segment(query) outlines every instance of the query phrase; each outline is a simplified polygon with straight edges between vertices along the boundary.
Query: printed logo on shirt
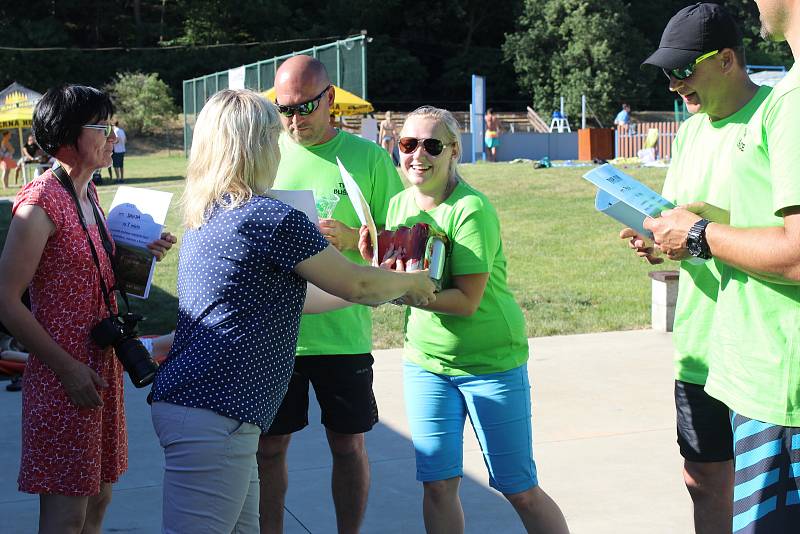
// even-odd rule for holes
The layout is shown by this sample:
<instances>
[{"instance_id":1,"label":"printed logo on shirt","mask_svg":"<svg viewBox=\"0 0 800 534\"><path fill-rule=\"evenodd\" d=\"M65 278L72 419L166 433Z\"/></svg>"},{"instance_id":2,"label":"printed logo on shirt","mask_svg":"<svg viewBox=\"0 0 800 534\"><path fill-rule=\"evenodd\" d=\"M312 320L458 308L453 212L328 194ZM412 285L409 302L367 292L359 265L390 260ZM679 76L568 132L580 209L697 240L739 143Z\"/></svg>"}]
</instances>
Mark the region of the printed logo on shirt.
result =
<instances>
[{"instance_id":1,"label":"printed logo on shirt","mask_svg":"<svg viewBox=\"0 0 800 534\"><path fill-rule=\"evenodd\" d=\"M342 196L342 195L347 196L348 196L348 194L346 190L345 185L342 181L338 185L338 187L333 190L334 194Z\"/></svg>"}]
</instances>

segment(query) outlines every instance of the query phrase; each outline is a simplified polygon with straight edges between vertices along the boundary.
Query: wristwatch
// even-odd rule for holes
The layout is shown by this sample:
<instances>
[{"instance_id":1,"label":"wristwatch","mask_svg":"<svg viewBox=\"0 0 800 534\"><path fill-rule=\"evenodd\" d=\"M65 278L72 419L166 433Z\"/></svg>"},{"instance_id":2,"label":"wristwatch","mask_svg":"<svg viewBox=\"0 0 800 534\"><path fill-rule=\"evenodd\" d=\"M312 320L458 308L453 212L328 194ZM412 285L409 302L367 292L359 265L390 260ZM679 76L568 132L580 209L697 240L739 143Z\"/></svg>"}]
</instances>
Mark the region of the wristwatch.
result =
<instances>
[{"instance_id":1,"label":"wristwatch","mask_svg":"<svg viewBox=\"0 0 800 534\"><path fill-rule=\"evenodd\" d=\"M706 228L710 221L706 219L701 219L694 224L690 229L687 236L687 250L691 256L706 260L710 259L712 256L705 234Z\"/></svg>"}]
</instances>

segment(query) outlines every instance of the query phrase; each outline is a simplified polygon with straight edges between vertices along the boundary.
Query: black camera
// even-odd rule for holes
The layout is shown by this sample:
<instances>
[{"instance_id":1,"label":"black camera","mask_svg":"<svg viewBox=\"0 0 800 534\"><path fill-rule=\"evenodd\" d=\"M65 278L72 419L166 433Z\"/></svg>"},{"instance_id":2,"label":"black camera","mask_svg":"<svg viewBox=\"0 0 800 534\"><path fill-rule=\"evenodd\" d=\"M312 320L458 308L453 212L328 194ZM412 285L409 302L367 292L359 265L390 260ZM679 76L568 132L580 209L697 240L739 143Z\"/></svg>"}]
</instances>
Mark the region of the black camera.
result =
<instances>
[{"instance_id":1,"label":"black camera","mask_svg":"<svg viewBox=\"0 0 800 534\"><path fill-rule=\"evenodd\" d=\"M118 358L129 375L132 382L138 389L152 383L159 365L153 360L148 351L137 337L136 325L143 317L130 313L118 315L113 315L99 322L91 331L91 338L102 348L113 347Z\"/></svg>"}]
</instances>

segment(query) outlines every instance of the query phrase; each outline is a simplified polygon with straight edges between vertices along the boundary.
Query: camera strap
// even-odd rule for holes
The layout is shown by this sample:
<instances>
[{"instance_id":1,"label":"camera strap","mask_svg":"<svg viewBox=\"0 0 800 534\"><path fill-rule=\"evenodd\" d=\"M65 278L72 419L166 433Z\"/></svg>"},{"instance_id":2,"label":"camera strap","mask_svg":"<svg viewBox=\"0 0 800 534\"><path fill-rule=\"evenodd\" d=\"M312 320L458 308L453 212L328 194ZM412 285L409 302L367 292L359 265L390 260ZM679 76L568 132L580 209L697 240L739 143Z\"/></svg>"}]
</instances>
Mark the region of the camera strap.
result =
<instances>
[{"instance_id":1,"label":"camera strap","mask_svg":"<svg viewBox=\"0 0 800 534\"><path fill-rule=\"evenodd\" d=\"M98 272L101 291L108 311L111 316L115 315L111 305L110 292L105 283L102 272L98 255L87 226L73 182L64 168L59 165L53 169L53 173L61 184L69 193L75 204L79 220L86 236L94 262ZM98 209L96 200L90 193L88 197L91 205L102 244L116 278L118 279L116 271L112 244L105 225L104 220ZM127 311L130 312L130 306L126 293L117 287L110 287L111 291L118 290L126 306Z\"/></svg>"}]
</instances>

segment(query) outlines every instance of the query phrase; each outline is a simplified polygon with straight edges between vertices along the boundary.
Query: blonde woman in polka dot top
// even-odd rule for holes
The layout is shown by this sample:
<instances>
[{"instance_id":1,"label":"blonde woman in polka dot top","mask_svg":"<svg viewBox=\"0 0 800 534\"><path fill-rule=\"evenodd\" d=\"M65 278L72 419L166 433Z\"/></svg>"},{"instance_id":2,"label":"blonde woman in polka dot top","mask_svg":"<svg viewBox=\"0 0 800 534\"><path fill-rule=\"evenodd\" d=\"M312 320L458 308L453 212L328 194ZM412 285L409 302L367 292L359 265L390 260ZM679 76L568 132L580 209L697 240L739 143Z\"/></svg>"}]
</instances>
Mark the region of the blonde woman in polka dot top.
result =
<instances>
[{"instance_id":1,"label":"blonde woman in polka dot top","mask_svg":"<svg viewBox=\"0 0 800 534\"><path fill-rule=\"evenodd\" d=\"M376 305L402 296L417 306L434 301L433 286L426 273L397 273L351 263L329 244L304 214L269 196L280 157L277 140L281 127L276 107L250 90L224 90L210 99L199 115L195 127L183 203L186 227L178 271L179 314L173 347L158 373L153 388L152 418L165 455L163 522L165 532L258 532L258 478L256 456L259 435L269 427L286 390L293 368L300 315L304 310L307 282L315 285L314 296L330 293L325 299L307 299L305 312L321 312L353 302Z\"/></svg>"}]
</instances>

